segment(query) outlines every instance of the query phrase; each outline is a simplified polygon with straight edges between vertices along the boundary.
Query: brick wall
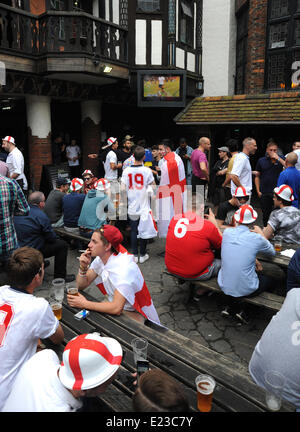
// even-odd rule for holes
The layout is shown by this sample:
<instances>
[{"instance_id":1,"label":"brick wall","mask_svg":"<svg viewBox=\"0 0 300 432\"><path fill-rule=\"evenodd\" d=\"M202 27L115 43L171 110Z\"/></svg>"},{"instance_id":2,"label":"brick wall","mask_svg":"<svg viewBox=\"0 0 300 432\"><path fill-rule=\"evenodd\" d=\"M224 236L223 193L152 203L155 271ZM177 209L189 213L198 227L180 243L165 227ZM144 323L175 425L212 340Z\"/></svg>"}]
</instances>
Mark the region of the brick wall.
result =
<instances>
[{"instance_id":1,"label":"brick wall","mask_svg":"<svg viewBox=\"0 0 300 432\"><path fill-rule=\"evenodd\" d=\"M41 178L42 170L42 166L45 165L52 164L51 138L51 133L45 138L40 138L36 136L32 136L31 130L32 129L28 128L28 140L29 158L30 164L29 168L30 178L29 180L31 190L34 186L36 190L39 190ZM33 186L32 180L35 184Z\"/></svg>"},{"instance_id":2,"label":"brick wall","mask_svg":"<svg viewBox=\"0 0 300 432\"><path fill-rule=\"evenodd\" d=\"M88 158L88 154L94 153L98 154L99 152L101 139L101 135L100 125L93 122L90 118L86 118L82 124L82 141L81 139L83 156L82 159L82 166L83 170L89 169L97 176L99 160L97 159L92 159Z\"/></svg>"}]
</instances>

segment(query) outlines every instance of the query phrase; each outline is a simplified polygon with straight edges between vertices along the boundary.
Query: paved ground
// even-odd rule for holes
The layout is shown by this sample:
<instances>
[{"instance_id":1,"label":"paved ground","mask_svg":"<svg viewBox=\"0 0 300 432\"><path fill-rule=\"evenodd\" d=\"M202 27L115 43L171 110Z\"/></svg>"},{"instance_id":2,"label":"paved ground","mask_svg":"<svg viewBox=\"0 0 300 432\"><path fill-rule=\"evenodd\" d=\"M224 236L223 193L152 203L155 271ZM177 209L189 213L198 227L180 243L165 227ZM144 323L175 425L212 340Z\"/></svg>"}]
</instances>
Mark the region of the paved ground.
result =
<instances>
[{"instance_id":1,"label":"paved ground","mask_svg":"<svg viewBox=\"0 0 300 432\"><path fill-rule=\"evenodd\" d=\"M164 259L161 254L164 250L165 241L161 239L156 239L148 247L151 258L140 266L162 323L169 328L191 339L227 356L233 360L237 360L247 366L254 348L262 333L272 317L273 313L263 308L253 308L253 319L249 325L241 325L232 318L225 318L220 315L221 307L221 295L216 293L209 297L204 297L198 302L189 299L189 290L186 284L180 285L171 277L163 273L164 265ZM45 279L43 285L36 291L36 295L47 298L53 277L53 259L50 259L51 265L45 270ZM68 260L68 273L78 273L78 252L70 250ZM94 287L88 291L100 301L103 295Z\"/></svg>"}]
</instances>

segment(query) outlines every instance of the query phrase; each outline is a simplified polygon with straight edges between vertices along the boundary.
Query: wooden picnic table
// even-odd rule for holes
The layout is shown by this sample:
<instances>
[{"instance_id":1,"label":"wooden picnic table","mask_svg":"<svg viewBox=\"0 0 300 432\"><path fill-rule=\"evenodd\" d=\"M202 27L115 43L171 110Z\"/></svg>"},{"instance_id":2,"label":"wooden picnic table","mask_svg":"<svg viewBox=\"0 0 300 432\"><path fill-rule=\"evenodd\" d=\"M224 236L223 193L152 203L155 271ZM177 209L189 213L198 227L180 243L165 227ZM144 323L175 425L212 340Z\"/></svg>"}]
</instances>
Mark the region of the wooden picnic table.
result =
<instances>
[{"instance_id":1,"label":"wooden picnic table","mask_svg":"<svg viewBox=\"0 0 300 432\"><path fill-rule=\"evenodd\" d=\"M276 264L283 268L283 269L287 269L288 266L291 258L283 255L282 256L280 252L276 252L276 256L265 255L260 253L256 256L259 260L267 262ZM296 244L283 243L282 246L282 251L289 249L292 249L296 251L300 246ZM274 241L270 242L274 245Z\"/></svg>"},{"instance_id":2,"label":"wooden picnic table","mask_svg":"<svg viewBox=\"0 0 300 432\"><path fill-rule=\"evenodd\" d=\"M74 314L79 310L69 306L64 298L61 324L65 334L65 344L77 335L85 333L98 332L103 336L111 337L117 339L122 346L125 355L115 380L101 397L98 409L107 412L132 412L132 396L135 390L132 374L136 370L131 345L131 340L136 337L145 337L148 341L148 359L150 363L150 368L160 368L181 383L189 400L191 412L197 413L197 399L195 385L195 379L198 374L205 373L213 376L217 383L214 394L212 412L262 412L267 411L265 403L265 394L264 390L255 385L245 367L239 363L228 358L171 330L157 325L147 320L144 324L134 320L123 314L116 316L90 311L89 315L85 320L79 321L75 319ZM284 402L281 411L294 411L294 407ZM61 356L64 347L62 344L56 352ZM91 296L84 294L89 299L94 300Z\"/></svg>"}]
</instances>

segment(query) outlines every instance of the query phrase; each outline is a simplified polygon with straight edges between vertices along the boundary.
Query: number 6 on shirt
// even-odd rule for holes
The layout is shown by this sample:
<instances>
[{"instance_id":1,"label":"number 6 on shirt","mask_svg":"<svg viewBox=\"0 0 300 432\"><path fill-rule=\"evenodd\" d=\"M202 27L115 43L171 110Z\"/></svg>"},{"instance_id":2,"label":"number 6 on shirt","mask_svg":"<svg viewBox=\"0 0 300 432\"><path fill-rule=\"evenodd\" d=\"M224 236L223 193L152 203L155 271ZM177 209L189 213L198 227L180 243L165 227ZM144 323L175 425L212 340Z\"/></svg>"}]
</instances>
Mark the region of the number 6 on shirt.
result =
<instances>
[{"instance_id":1,"label":"number 6 on shirt","mask_svg":"<svg viewBox=\"0 0 300 432\"><path fill-rule=\"evenodd\" d=\"M187 225L189 225L189 219L185 218L180 218L182 219L179 219L175 226L174 231L174 235L178 238L183 238L186 234L188 227L187 229Z\"/></svg>"}]
</instances>

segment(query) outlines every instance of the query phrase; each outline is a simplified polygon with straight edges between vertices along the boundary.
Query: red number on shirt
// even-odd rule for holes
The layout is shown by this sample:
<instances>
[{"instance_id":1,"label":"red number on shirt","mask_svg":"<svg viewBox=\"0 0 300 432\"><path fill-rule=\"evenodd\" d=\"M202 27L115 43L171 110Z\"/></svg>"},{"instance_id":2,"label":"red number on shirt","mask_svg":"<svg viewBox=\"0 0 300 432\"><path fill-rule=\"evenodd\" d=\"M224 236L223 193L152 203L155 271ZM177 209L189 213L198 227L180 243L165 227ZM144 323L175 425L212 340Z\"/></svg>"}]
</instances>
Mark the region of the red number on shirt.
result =
<instances>
[{"instance_id":1,"label":"red number on shirt","mask_svg":"<svg viewBox=\"0 0 300 432\"><path fill-rule=\"evenodd\" d=\"M130 172L130 174L128 174L129 180L129 189L133 189L131 188L135 187L135 189L142 189L144 186L144 178L142 174L138 173L134 175L134 179L133 180L133 176ZM133 182L134 180L134 184Z\"/></svg>"},{"instance_id":2,"label":"red number on shirt","mask_svg":"<svg viewBox=\"0 0 300 432\"><path fill-rule=\"evenodd\" d=\"M14 315L14 311L12 306L9 304L4 304L0 306L0 347L3 346L5 338L12 320ZM4 314L4 319L3 317Z\"/></svg>"}]
</instances>

